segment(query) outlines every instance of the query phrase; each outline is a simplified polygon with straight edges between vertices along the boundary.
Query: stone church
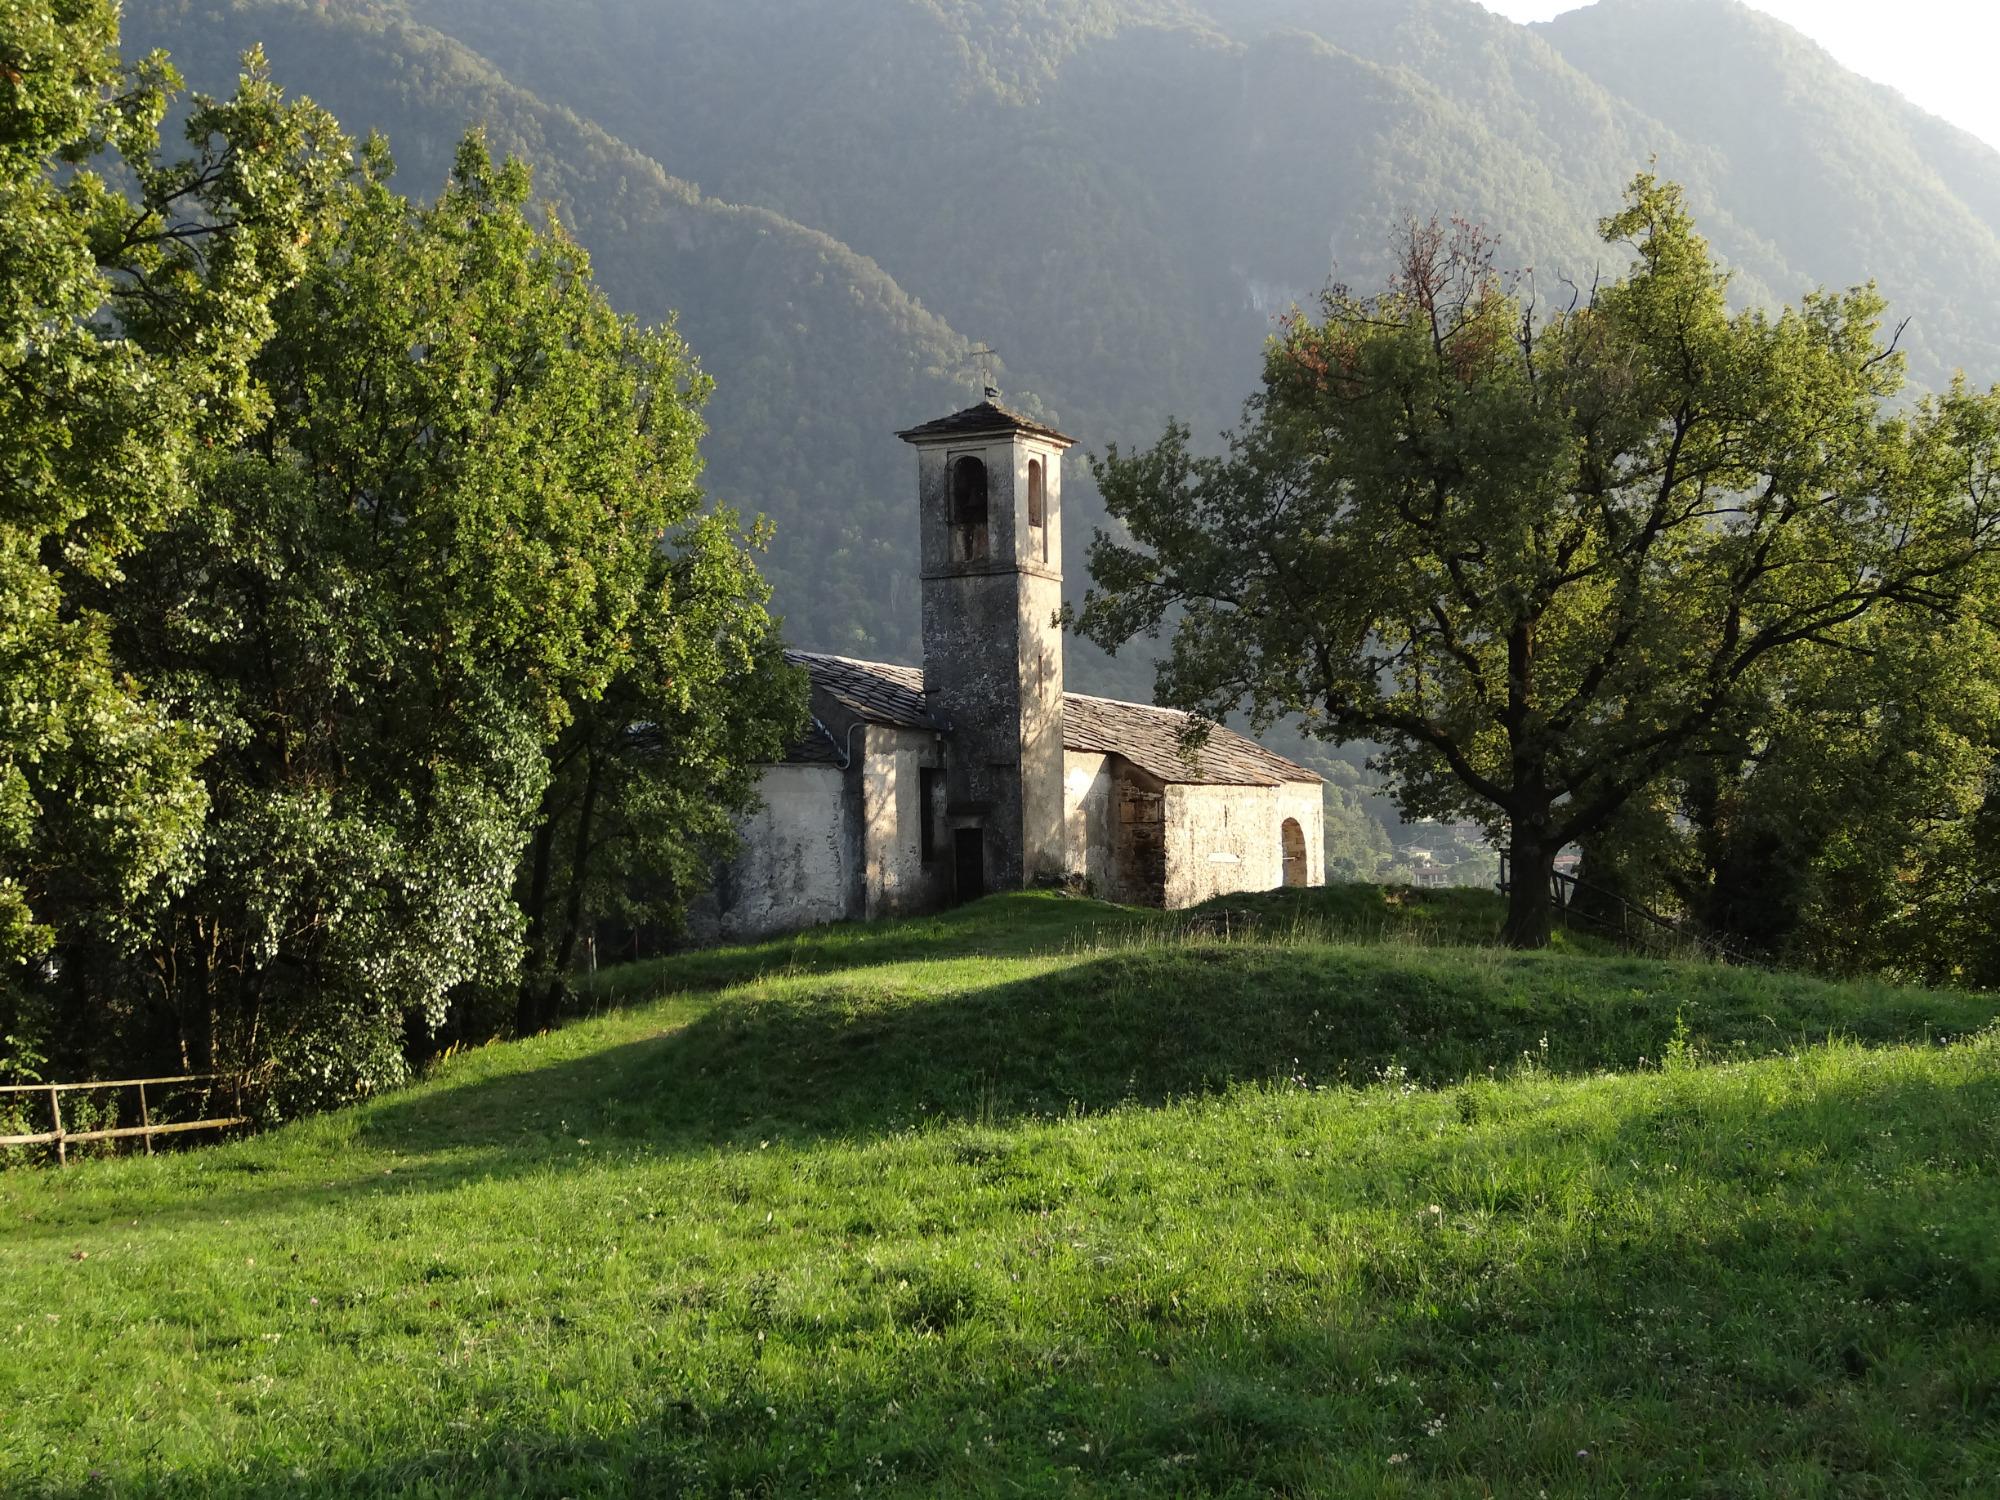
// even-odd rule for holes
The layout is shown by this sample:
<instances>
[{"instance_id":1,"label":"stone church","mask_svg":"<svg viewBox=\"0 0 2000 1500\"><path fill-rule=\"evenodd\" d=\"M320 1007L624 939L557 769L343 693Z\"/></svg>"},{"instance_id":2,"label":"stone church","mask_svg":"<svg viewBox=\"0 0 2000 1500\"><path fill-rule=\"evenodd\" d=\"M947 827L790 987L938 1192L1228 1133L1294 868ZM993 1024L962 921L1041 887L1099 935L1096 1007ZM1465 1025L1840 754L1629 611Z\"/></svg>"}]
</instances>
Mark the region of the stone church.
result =
<instances>
[{"instance_id":1,"label":"stone church","mask_svg":"<svg viewBox=\"0 0 2000 1500\"><path fill-rule=\"evenodd\" d=\"M745 823L743 847L690 918L696 935L710 940L753 937L841 919L925 912L1005 889L1067 881L1117 903L1183 907L1219 894L1323 883L1323 799L1319 776L1220 726L1196 754L1183 752L1181 712L1065 692L1061 610L1061 461L1073 440L1000 404L991 390L981 404L898 434L917 451L924 663L920 667L793 651L811 679L811 730L784 762L763 772L760 810Z\"/></svg>"}]
</instances>

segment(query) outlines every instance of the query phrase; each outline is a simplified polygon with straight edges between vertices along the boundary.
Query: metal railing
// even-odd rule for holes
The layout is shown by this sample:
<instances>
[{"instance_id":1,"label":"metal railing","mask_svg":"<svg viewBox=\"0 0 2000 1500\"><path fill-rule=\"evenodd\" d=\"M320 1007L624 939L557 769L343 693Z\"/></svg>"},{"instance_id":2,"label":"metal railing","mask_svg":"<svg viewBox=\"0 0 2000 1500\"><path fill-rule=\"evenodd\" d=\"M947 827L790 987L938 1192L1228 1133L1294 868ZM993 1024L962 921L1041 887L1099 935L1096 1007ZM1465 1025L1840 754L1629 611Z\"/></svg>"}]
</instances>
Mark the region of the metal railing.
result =
<instances>
[{"instance_id":1,"label":"metal railing","mask_svg":"<svg viewBox=\"0 0 2000 1500\"><path fill-rule=\"evenodd\" d=\"M1554 870L1550 876L1550 901L1566 921L1594 927L1627 943L1649 932L1664 935L1677 943L1690 945L1720 962L1750 963L1748 956L1685 923L1675 921L1604 887L1590 884L1563 870ZM1580 906L1576 897L1586 893L1616 907L1617 921L1589 911L1587 905ZM1509 854L1501 851L1498 889L1503 896L1511 890Z\"/></svg>"},{"instance_id":2,"label":"metal railing","mask_svg":"<svg viewBox=\"0 0 2000 1500\"><path fill-rule=\"evenodd\" d=\"M69 1144L132 1139L142 1140L146 1154L152 1154L154 1137L208 1130L221 1130L252 1123L242 1112L240 1081L220 1074L194 1074L165 1077L97 1081L78 1083L43 1083L0 1086L0 1096L35 1095L47 1097L53 1129L47 1132L0 1135L0 1148L54 1144L58 1164L66 1164ZM146 1089L201 1083L228 1085L232 1092L234 1115L154 1124ZM62 1095L70 1093L137 1089L140 1125L66 1131L62 1116Z\"/></svg>"}]
</instances>

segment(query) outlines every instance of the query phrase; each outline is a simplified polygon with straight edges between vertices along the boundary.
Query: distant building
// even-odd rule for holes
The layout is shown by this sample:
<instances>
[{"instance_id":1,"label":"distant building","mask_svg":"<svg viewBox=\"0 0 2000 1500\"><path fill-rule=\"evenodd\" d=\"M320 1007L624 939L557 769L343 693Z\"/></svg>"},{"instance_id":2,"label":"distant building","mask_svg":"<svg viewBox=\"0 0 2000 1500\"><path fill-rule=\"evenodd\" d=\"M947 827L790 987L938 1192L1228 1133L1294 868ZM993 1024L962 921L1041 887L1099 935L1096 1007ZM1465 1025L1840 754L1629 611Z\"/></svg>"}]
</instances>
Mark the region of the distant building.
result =
<instances>
[{"instance_id":1,"label":"distant building","mask_svg":"<svg viewBox=\"0 0 2000 1500\"><path fill-rule=\"evenodd\" d=\"M1397 852L1410 864L1410 885L1424 889L1442 889L1451 883L1453 866L1443 862L1431 849L1421 846L1409 846Z\"/></svg>"},{"instance_id":2,"label":"distant building","mask_svg":"<svg viewBox=\"0 0 2000 1500\"><path fill-rule=\"evenodd\" d=\"M990 394L982 404L899 434L917 449L924 661L922 667L791 652L811 677L812 729L786 760L763 773L763 808L745 824L743 848L690 917L697 937L745 938L833 920L930 911L992 891L1045 883L1082 883L1109 900L1179 908L1218 894L1324 883L1323 790L1318 775L1218 725L1198 752L1183 752L1181 712L1064 692L1061 626L1061 458L1073 440L999 404Z\"/></svg>"}]
</instances>

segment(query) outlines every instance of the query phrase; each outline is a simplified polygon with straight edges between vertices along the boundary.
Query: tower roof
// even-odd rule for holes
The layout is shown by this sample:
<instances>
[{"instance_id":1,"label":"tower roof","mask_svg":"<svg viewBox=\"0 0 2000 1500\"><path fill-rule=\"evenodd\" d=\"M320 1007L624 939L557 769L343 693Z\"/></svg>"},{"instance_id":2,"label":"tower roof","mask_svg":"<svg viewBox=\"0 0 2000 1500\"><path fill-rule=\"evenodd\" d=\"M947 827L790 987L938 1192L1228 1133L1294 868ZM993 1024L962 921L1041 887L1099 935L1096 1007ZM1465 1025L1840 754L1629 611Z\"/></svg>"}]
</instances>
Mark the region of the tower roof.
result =
<instances>
[{"instance_id":1,"label":"tower roof","mask_svg":"<svg viewBox=\"0 0 2000 1500\"><path fill-rule=\"evenodd\" d=\"M1067 448L1076 444L1074 439L1005 406L991 396L977 405L898 433L901 440L918 445L969 437L1021 432Z\"/></svg>"}]
</instances>

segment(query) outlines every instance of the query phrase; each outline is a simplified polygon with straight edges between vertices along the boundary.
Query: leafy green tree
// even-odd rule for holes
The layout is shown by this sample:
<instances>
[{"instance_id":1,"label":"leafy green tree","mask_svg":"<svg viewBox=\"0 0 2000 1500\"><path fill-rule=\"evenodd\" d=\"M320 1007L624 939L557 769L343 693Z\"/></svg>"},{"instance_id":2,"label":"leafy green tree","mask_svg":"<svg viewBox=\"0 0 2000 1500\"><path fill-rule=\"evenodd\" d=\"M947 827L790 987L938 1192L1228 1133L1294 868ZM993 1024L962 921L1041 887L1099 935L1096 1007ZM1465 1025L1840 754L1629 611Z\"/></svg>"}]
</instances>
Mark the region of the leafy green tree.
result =
<instances>
[{"instance_id":1,"label":"leafy green tree","mask_svg":"<svg viewBox=\"0 0 2000 1500\"><path fill-rule=\"evenodd\" d=\"M1395 847L1375 808L1380 800L1379 789L1371 785L1359 767L1348 761L1316 756L1313 768L1325 778L1324 813L1325 866L1329 880L1372 881L1394 859Z\"/></svg>"},{"instance_id":2,"label":"leafy green tree","mask_svg":"<svg viewBox=\"0 0 2000 1500\"><path fill-rule=\"evenodd\" d=\"M1270 343L1262 389L1224 456L1195 457L1181 425L1144 453L1109 452L1097 469L1108 507L1127 535L1096 538L1082 630L1108 648L1171 627L1159 685L1165 700L1218 715L1246 700L1260 720L1296 713L1314 735L1377 740L1406 812L1478 817L1511 848L1514 882L1505 936L1527 947L1549 938L1548 883L1558 851L1608 828L1631 801L1731 724L1758 678L1879 611L1920 610L1947 620L2000 541L2000 396L1954 389L1907 412L1892 408L1901 362L1880 336L1881 301L1871 288L1812 296L1777 316L1728 310L1725 286L1675 187L1641 175L1600 233L1636 256L1628 275L1543 313L1495 273L1490 243L1466 225L1414 227L1394 280L1376 297L1330 289L1317 320L1298 316Z\"/></svg>"},{"instance_id":3,"label":"leafy green tree","mask_svg":"<svg viewBox=\"0 0 2000 1500\"><path fill-rule=\"evenodd\" d=\"M1973 983L1990 939L1966 921L1981 905L1982 818L2000 767L2000 652L1990 603L1945 621L1909 611L1880 612L1843 630L1758 683L1756 697L1735 728L1674 771L1587 852L1591 880L1662 896L1734 950L1841 972L1878 971L1933 983Z\"/></svg>"},{"instance_id":4,"label":"leafy green tree","mask_svg":"<svg viewBox=\"0 0 2000 1500\"><path fill-rule=\"evenodd\" d=\"M672 329L643 330L609 308L575 242L529 212L526 169L492 162L476 137L462 145L451 181L434 204L414 204L391 189L386 147L371 141L319 228L302 278L273 303L273 329L252 367L271 414L252 434L203 461L200 496L128 568L126 582L108 594L121 652L216 741L202 772L210 805L196 871L153 925L141 964L98 975L80 954L67 971L110 1001L147 978L151 1005L127 1019L129 1051L172 1049L191 1064L267 1072L283 1108L326 1104L399 1080L411 1047L479 997L514 994L525 935L514 879L550 775L547 748L633 664L634 645L688 627L684 666L720 604L703 597L684 621L658 570L662 538L691 535L712 553L730 550L697 523L699 406L707 384ZM763 619L753 569L730 575L754 621ZM734 706L720 695L701 707L719 717Z\"/></svg>"},{"instance_id":5,"label":"leafy green tree","mask_svg":"<svg viewBox=\"0 0 2000 1500\"><path fill-rule=\"evenodd\" d=\"M768 593L731 515L720 512L687 524L655 559L651 596L622 643L622 666L602 696L575 702L567 727L550 748L547 786L519 884L527 923L527 954L516 1014L517 1031L533 1031L553 1018L582 943L600 921L620 920L634 928L670 929L680 921L688 895L704 887L716 861L736 848L737 817L753 803L759 767L779 759L804 725L804 675L785 664L776 622L766 611ZM766 528L748 539L761 547Z\"/></svg>"},{"instance_id":6,"label":"leafy green tree","mask_svg":"<svg viewBox=\"0 0 2000 1500\"><path fill-rule=\"evenodd\" d=\"M55 1012L33 989L57 945L127 945L165 891L190 873L190 844L206 800L193 771L209 740L203 727L173 716L115 657L99 599L139 547L188 508L196 455L254 425L264 406L246 367L269 327L268 298L300 270L306 226L338 167L323 151L324 115L283 101L253 66L231 101L195 100L186 131L193 154L170 164L157 161L157 127L177 80L160 56L128 69L118 58L117 9L103 0L7 0L0 4L0 639L0 1030L49 1036Z\"/></svg>"},{"instance_id":7,"label":"leafy green tree","mask_svg":"<svg viewBox=\"0 0 2000 1500\"><path fill-rule=\"evenodd\" d=\"M1989 990L2000 989L2000 945L1993 940L2000 931L2000 770L1990 771L1982 804L1954 841L1950 859L1933 871L1936 884L1931 909L1942 917L1931 930L1937 953L1951 958L1945 976L1968 987ZM1939 973L1935 963L1928 972Z\"/></svg>"},{"instance_id":8,"label":"leafy green tree","mask_svg":"<svg viewBox=\"0 0 2000 1500\"><path fill-rule=\"evenodd\" d=\"M1780 956L1838 972L1885 971L1928 982L1966 982L1971 970L1959 917L1967 903L1962 874L1995 771L2000 735L2000 644L1991 625L1973 617L1943 623L1890 617L1855 632L1851 650L1829 650L1807 659L1735 795L1738 826L1724 828L1727 855L1749 846L1794 875L1791 902L1779 906L1792 928L1780 927L1767 947ZM1739 912L1747 907L1744 872L1731 871Z\"/></svg>"}]
</instances>

